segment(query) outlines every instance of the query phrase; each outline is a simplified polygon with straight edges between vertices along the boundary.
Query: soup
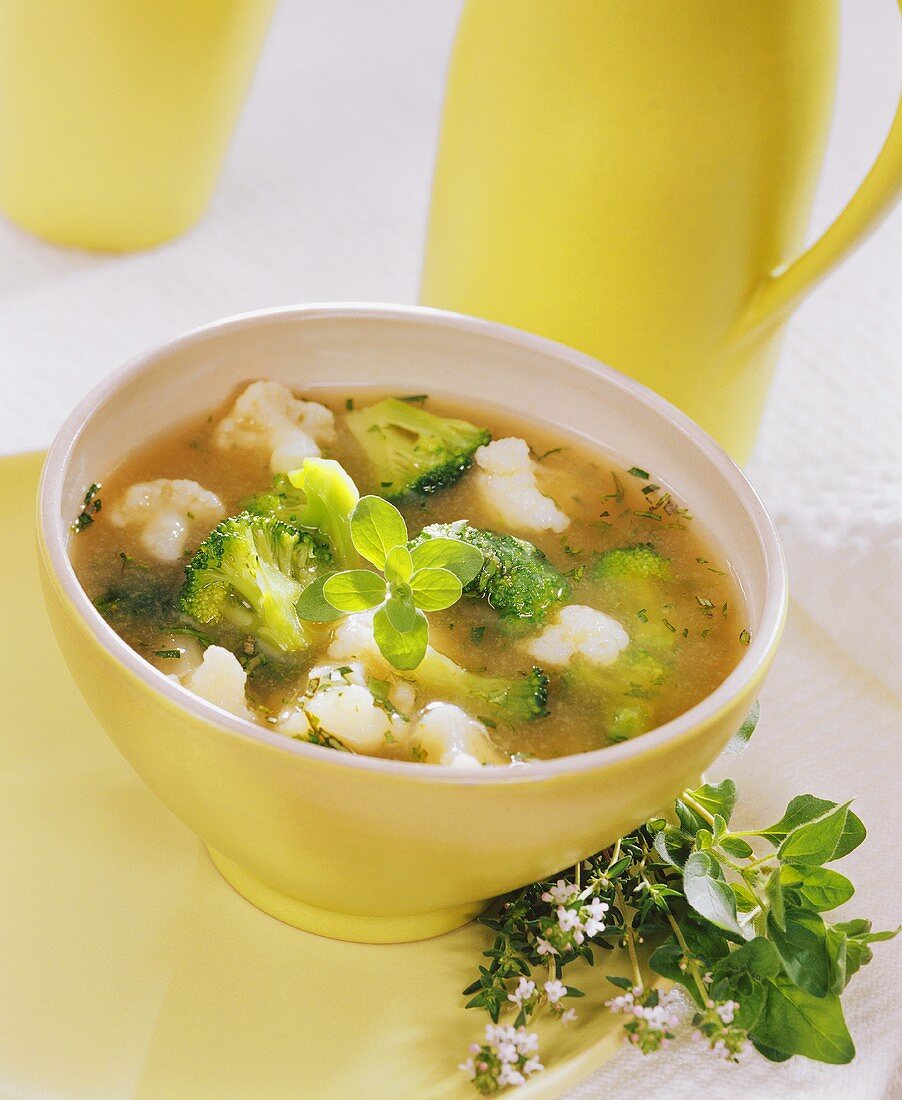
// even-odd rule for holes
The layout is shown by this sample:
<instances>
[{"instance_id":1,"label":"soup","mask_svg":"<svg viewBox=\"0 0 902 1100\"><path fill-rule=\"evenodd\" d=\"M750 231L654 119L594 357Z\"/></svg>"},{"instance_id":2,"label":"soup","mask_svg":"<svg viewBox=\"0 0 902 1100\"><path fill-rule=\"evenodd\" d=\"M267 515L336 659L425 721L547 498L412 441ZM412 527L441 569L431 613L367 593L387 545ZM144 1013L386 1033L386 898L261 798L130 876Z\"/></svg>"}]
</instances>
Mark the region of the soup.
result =
<instances>
[{"instance_id":1,"label":"soup","mask_svg":"<svg viewBox=\"0 0 902 1100\"><path fill-rule=\"evenodd\" d=\"M640 735L680 715L712 691L735 666L749 640L745 606L726 562L658 472L622 466L575 437L492 407L437 396L317 391L305 400L274 383L253 383L209 414L143 446L89 491L71 543L75 572L98 610L133 649L183 686L238 715L285 735L343 751L464 767L516 764L596 749ZM359 554L366 509L356 497L390 499L407 525L390 560L402 563L396 576L379 554ZM428 650L412 668L411 651L422 630L428 630ZM395 524L393 508L371 506L380 523ZM455 557L462 543L467 548L467 569Z\"/></svg>"}]
</instances>

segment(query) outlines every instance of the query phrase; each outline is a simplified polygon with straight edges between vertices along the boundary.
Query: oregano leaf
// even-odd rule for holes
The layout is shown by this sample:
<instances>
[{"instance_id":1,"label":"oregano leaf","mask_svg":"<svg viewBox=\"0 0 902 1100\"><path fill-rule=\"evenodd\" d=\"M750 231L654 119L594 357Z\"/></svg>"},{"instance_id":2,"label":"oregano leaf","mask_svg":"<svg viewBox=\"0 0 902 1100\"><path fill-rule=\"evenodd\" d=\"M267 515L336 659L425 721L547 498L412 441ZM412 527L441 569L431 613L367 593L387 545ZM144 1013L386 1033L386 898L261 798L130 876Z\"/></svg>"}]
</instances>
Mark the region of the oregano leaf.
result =
<instances>
[{"instance_id":1,"label":"oregano leaf","mask_svg":"<svg viewBox=\"0 0 902 1100\"><path fill-rule=\"evenodd\" d=\"M722 870L717 860L709 852L695 852L687 859L683 872L683 886L686 898L695 911L717 927L741 937L745 934L738 921L736 901L734 894L724 879Z\"/></svg>"},{"instance_id":2,"label":"oregano leaf","mask_svg":"<svg viewBox=\"0 0 902 1100\"><path fill-rule=\"evenodd\" d=\"M785 836L778 849L778 856L785 862L808 866L819 866L831 860L844 830L848 804L833 806L819 816L795 827Z\"/></svg>"},{"instance_id":3,"label":"oregano leaf","mask_svg":"<svg viewBox=\"0 0 902 1100\"><path fill-rule=\"evenodd\" d=\"M854 1045L848 1032L838 996L830 994L824 997L816 997L795 985L783 975L768 979L767 997L764 1010L755 1029L754 1040L766 1047L789 1055L800 1054L818 1061L834 1064L844 1064L851 1061L855 1052Z\"/></svg>"},{"instance_id":4,"label":"oregano leaf","mask_svg":"<svg viewBox=\"0 0 902 1100\"><path fill-rule=\"evenodd\" d=\"M385 605L378 609L374 617L374 636L381 653L390 664L401 670L410 670L417 667L425 655L428 644L428 623L422 612L415 610L413 626L409 629L402 631L397 630L390 621Z\"/></svg>"},{"instance_id":5,"label":"oregano leaf","mask_svg":"<svg viewBox=\"0 0 902 1100\"><path fill-rule=\"evenodd\" d=\"M450 607L460 599L462 592L461 582L457 575L447 568L437 568L427 567L418 569L413 575L410 581L414 604L424 611L437 611Z\"/></svg>"},{"instance_id":6,"label":"oregano leaf","mask_svg":"<svg viewBox=\"0 0 902 1100\"><path fill-rule=\"evenodd\" d=\"M410 552L406 546L398 545L391 548L387 553L384 571L386 580L390 583L407 583L411 578L414 569L413 560Z\"/></svg>"},{"instance_id":7,"label":"oregano leaf","mask_svg":"<svg viewBox=\"0 0 902 1100\"><path fill-rule=\"evenodd\" d=\"M829 911L848 901L854 894L854 886L845 876L833 870L821 867L807 868L784 865L781 872L781 878L784 886L794 888L811 908L819 912Z\"/></svg>"},{"instance_id":8,"label":"oregano leaf","mask_svg":"<svg viewBox=\"0 0 902 1100\"><path fill-rule=\"evenodd\" d=\"M372 570L354 569L333 574L325 582L322 589L322 594L326 601L341 612L350 613L366 611L378 606L386 597L386 587L384 579Z\"/></svg>"},{"instance_id":9,"label":"oregano leaf","mask_svg":"<svg viewBox=\"0 0 902 1100\"><path fill-rule=\"evenodd\" d=\"M386 601L384 610L393 628L402 633L412 630L417 619L417 610L411 597L404 598L394 594Z\"/></svg>"},{"instance_id":10,"label":"oregano leaf","mask_svg":"<svg viewBox=\"0 0 902 1100\"><path fill-rule=\"evenodd\" d=\"M412 549L412 556L415 569L430 568L445 568L455 574L464 587L474 579L480 571L484 563L484 556L478 548L460 540L446 537L427 538Z\"/></svg>"},{"instance_id":11,"label":"oregano leaf","mask_svg":"<svg viewBox=\"0 0 902 1100\"><path fill-rule=\"evenodd\" d=\"M336 574L329 574L318 578L305 588L294 605L299 617L303 620L313 622L328 622L335 621L343 616L343 612L337 609L324 598L323 588L326 581Z\"/></svg>"},{"instance_id":12,"label":"oregano leaf","mask_svg":"<svg viewBox=\"0 0 902 1100\"><path fill-rule=\"evenodd\" d=\"M823 997L828 993L830 985L830 964L827 950L824 923L819 915L808 910L786 906L785 924L782 929L770 915L768 923L769 935L780 957L787 975L798 986L815 997Z\"/></svg>"},{"instance_id":13,"label":"oregano leaf","mask_svg":"<svg viewBox=\"0 0 902 1100\"><path fill-rule=\"evenodd\" d=\"M408 540L406 524L399 510L381 497L370 495L360 498L351 516L350 524L351 536L355 548L360 555L380 569L384 569L388 552L396 546L405 546Z\"/></svg>"},{"instance_id":14,"label":"oregano leaf","mask_svg":"<svg viewBox=\"0 0 902 1100\"><path fill-rule=\"evenodd\" d=\"M723 750L725 754L734 755L741 753L747 746L757 726L760 716L760 704L756 699L749 714L740 727L733 735Z\"/></svg>"}]
</instances>

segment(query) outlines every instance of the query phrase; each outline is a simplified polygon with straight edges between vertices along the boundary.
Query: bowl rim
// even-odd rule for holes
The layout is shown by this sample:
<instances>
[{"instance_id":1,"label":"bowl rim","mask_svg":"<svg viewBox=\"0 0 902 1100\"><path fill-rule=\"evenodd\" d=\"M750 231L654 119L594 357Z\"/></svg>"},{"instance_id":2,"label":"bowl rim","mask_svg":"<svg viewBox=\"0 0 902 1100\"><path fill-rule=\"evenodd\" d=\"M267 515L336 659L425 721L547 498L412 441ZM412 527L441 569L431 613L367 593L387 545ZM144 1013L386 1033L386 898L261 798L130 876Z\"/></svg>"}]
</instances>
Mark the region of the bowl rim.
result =
<instances>
[{"instance_id":1,"label":"bowl rim","mask_svg":"<svg viewBox=\"0 0 902 1100\"><path fill-rule=\"evenodd\" d=\"M91 389L65 420L46 455L38 488L38 524L42 552L57 584L95 640L149 689L229 735L254 739L284 752L340 766L458 785L475 785L545 781L561 775L617 765L680 740L713 721L765 671L775 651L786 616L789 595L785 560L778 533L760 498L735 462L708 433L662 396L597 359L564 344L497 322L425 306L347 301L280 306L245 312L205 324L138 354ZM68 528L61 518L62 485L73 449L95 412L161 357L221 335L277 319L380 318L468 332L561 359L585 374L602 377L644 404L682 433L723 478L749 515L765 557L764 597L760 624L737 665L711 693L674 719L634 739L588 751L513 767L487 767L473 772L448 765L421 763L344 753L290 738L232 714L190 692L144 659L119 636L94 607L77 578L67 550Z\"/></svg>"}]
</instances>

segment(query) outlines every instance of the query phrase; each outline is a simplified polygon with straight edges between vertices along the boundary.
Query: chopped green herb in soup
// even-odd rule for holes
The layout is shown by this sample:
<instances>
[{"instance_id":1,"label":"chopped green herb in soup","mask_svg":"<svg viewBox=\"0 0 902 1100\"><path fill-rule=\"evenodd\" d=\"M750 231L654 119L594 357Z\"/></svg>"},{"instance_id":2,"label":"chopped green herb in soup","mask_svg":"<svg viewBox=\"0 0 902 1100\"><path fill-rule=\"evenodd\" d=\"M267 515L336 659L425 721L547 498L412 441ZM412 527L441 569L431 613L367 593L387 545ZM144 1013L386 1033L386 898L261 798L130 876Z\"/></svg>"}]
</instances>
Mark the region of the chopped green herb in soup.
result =
<instances>
[{"instance_id":1,"label":"chopped green herb in soup","mask_svg":"<svg viewBox=\"0 0 902 1100\"><path fill-rule=\"evenodd\" d=\"M145 446L86 490L84 510L73 518L72 553L77 574L99 612L139 654L194 694L277 733L339 751L476 768L593 750L641 735L679 715L713 690L736 664L749 640L744 603L719 552L663 482L666 472L616 464L573 436L490 408L427 395L395 396L323 391L302 399L276 382L248 384L224 407Z\"/></svg>"}]
</instances>

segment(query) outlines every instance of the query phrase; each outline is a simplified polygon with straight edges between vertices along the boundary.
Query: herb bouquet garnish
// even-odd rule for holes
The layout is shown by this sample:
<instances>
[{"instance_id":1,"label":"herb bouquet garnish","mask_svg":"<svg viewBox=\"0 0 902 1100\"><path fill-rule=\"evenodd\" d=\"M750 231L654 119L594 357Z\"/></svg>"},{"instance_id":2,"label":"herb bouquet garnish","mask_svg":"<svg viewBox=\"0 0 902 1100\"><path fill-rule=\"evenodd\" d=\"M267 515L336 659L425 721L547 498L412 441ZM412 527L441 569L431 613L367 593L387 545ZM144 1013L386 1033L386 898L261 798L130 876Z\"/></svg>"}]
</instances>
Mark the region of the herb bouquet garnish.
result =
<instances>
[{"instance_id":1,"label":"herb bouquet garnish","mask_svg":"<svg viewBox=\"0 0 902 1100\"><path fill-rule=\"evenodd\" d=\"M599 949L627 948L633 978L608 977L619 990L606 1003L609 1010L624 1016L624 1039L647 1055L668 1045L680 1025L680 995L648 986L640 969L638 943L658 942L649 960L650 970L682 989L693 1004L691 1032L717 1055L735 1062L748 1045L776 1063L798 1054L826 1063L848 1063L855 1053L839 997L856 971L872 959L869 943L892 938L897 932L872 932L868 919L827 924L822 915L850 899L855 890L847 878L827 865L852 852L866 837L865 827L848 806L805 794L791 800L779 822L763 829L731 831L730 820L737 796L734 781L726 779L680 794L671 820L654 819L556 878L533 884L500 898L481 922L496 933L477 980L464 990L470 1008L484 1009L492 1021L461 1067L484 1096L521 1083L542 1068L537 1037L527 1026L545 1011L565 1024L576 1016L572 1003L584 993L566 981L579 959L592 965ZM757 721L757 709L727 749L738 752L749 739ZM503 1011L512 1022L499 1024Z\"/></svg>"}]
</instances>

